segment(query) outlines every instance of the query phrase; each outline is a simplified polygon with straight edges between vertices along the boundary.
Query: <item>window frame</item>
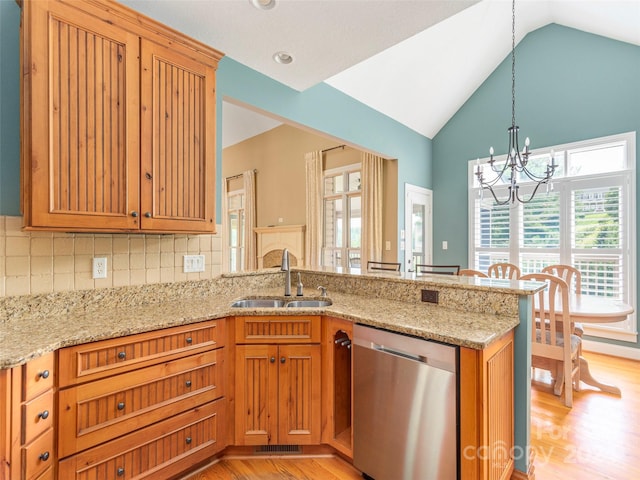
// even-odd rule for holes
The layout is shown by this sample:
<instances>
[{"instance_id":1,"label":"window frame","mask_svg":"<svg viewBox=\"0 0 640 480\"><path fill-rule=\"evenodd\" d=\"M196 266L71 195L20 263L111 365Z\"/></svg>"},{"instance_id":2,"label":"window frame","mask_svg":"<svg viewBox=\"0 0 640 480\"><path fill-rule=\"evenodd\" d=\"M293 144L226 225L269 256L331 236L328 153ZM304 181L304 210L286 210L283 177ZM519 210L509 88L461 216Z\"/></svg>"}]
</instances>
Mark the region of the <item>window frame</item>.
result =
<instances>
[{"instance_id":1,"label":"window frame","mask_svg":"<svg viewBox=\"0 0 640 480\"><path fill-rule=\"evenodd\" d=\"M588 254L589 250L579 249L572 245L572 200L574 191L592 188L620 185L623 196L620 203L622 207L620 222L624 229L622 233L622 244L619 249L624 268L622 297L624 302L633 306L634 312L626 321L607 324L584 324L585 333L597 337L634 343L637 343L637 323L635 310L637 305L636 204L636 131L537 149L536 155L548 155L551 151L560 152L562 167L563 176L553 179L553 191L560 195L560 234L559 247L547 251L558 256L558 263L572 264L573 257ZM508 261L519 265L521 256L528 252L535 253L531 247L522 247L520 224L523 208L523 204L509 205L509 244L504 248L476 247L476 201L479 196L480 189L474 172L477 165L486 163L488 158L471 160L468 163L468 265L472 268L481 268L476 263L476 252L496 252L496 257L501 252L506 255ZM568 176L569 153L615 145L617 143L622 144L626 147L625 168L613 172ZM519 182L523 191L534 182ZM496 192L506 192L507 185L495 188ZM497 163L501 164L505 160L506 154L496 158ZM545 195L545 186L541 186L537 195ZM597 249L605 257L609 249ZM486 198L490 193L484 192Z\"/></svg>"}]
</instances>

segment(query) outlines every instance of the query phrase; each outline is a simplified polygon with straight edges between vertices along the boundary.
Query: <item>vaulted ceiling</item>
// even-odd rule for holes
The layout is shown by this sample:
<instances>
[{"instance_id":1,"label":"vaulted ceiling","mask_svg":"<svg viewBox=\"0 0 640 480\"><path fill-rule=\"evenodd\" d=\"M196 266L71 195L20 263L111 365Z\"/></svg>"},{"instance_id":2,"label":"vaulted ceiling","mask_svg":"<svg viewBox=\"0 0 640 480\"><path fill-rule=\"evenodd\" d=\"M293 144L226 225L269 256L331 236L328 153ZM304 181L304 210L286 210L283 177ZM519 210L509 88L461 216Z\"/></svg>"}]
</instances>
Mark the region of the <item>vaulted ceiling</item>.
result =
<instances>
[{"instance_id":1,"label":"vaulted ceiling","mask_svg":"<svg viewBox=\"0 0 640 480\"><path fill-rule=\"evenodd\" d=\"M253 4L264 4L268 0L120 0L125 4L145 14L220 50L233 59L300 92L322 81L431 139L511 51L511 0L276 0L274 8L263 10ZM640 0L517 0L516 5L516 42L535 29L554 23L634 44L640 46ZM223 147L274 127L278 122L226 103L223 118ZM277 64L272 57L277 52L286 52L294 58L289 65Z\"/></svg>"}]
</instances>

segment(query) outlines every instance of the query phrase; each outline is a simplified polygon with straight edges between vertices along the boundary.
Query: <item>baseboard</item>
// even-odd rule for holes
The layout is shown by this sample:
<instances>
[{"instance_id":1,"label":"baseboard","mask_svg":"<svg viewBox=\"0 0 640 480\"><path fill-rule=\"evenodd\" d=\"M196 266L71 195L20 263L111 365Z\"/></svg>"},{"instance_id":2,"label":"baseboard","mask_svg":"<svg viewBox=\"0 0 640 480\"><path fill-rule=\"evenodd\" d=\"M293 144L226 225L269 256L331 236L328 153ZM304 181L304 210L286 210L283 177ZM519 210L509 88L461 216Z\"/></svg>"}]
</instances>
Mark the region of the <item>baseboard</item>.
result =
<instances>
[{"instance_id":1,"label":"baseboard","mask_svg":"<svg viewBox=\"0 0 640 480\"><path fill-rule=\"evenodd\" d=\"M589 352L599 353L634 360L640 360L640 348L635 348L607 343L588 340L583 340L583 350Z\"/></svg>"}]
</instances>

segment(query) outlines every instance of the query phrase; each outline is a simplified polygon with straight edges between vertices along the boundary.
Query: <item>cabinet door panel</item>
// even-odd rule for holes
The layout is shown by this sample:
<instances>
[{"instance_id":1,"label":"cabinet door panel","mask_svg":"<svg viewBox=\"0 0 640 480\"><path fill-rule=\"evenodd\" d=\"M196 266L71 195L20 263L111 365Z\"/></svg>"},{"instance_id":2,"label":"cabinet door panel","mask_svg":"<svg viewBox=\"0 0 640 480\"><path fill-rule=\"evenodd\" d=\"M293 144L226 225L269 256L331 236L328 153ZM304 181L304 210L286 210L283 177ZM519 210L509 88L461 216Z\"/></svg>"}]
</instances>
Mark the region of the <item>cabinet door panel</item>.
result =
<instances>
[{"instance_id":1,"label":"cabinet door panel","mask_svg":"<svg viewBox=\"0 0 640 480\"><path fill-rule=\"evenodd\" d=\"M279 426L278 443L283 444L320 444L321 420L321 345L280 345L279 350Z\"/></svg>"},{"instance_id":2,"label":"cabinet door panel","mask_svg":"<svg viewBox=\"0 0 640 480\"><path fill-rule=\"evenodd\" d=\"M34 112L25 112L31 131L31 143L25 151L31 155L30 168L24 178L31 179L28 208L25 213L32 226L69 228L138 229L138 219L131 216L131 212L138 209L139 161L139 92L139 45L137 36L104 23L62 4L47 2L29 2L33 15L27 17L33 22L32 30L43 35L32 35L30 46L31 102ZM35 108L41 110L44 104L49 115L35 116Z\"/></svg>"},{"instance_id":3,"label":"cabinet door panel","mask_svg":"<svg viewBox=\"0 0 640 480\"><path fill-rule=\"evenodd\" d=\"M213 232L215 227L214 214L215 160L215 70L213 66L148 41L142 41L142 137L141 141L142 169L142 228L153 230L180 230Z\"/></svg>"},{"instance_id":4,"label":"cabinet door panel","mask_svg":"<svg viewBox=\"0 0 640 480\"><path fill-rule=\"evenodd\" d=\"M277 434L278 414L277 410L278 380L278 350L276 346L262 345L238 345L236 349L236 400L235 431L236 445L265 445L277 442Z\"/></svg>"}]
</instances>

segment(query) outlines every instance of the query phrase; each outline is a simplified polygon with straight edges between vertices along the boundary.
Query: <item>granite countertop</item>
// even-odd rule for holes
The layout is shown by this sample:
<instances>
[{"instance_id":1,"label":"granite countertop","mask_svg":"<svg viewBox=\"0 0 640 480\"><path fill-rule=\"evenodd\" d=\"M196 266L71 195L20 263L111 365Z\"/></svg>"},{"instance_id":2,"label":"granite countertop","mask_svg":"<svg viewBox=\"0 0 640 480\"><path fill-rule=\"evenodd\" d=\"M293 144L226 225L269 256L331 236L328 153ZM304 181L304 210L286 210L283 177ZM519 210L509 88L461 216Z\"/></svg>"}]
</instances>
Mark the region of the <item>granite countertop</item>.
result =
<instances>
[{"instance_id":1,"label":"granite countertop","mask_svg":"<svg viewBox=\"0 0 640 480\"><path fill-rule=\"evenodd\" d=\"M197 294L173 294L151 302L122 301L122 292L118 302L111 301L109 295L93 308L66 307L68 311L59 311L52 315L21 314L13 316L0 323L0 368L8 368L22 364L34 358L63 347L213 319L237 315L327 315L363 324L475 349L483 349L519 324L517 309L506 314L471 312L467 309L457 309L415 301L404 301L379 298L377 294L347 293L329 289L329 297L333 302L332 306L317 308L232 308L230 303L239 298L282 295L283 290L274 286L277 282L264 282L265 277L255 276L255 285L251 288L238 288L237 278L230 276L230 286L212 289L209 295L199 284ZM313 293L303 298L318 298L315 290L306 289Z\"/></svg>"}]
</instances>

